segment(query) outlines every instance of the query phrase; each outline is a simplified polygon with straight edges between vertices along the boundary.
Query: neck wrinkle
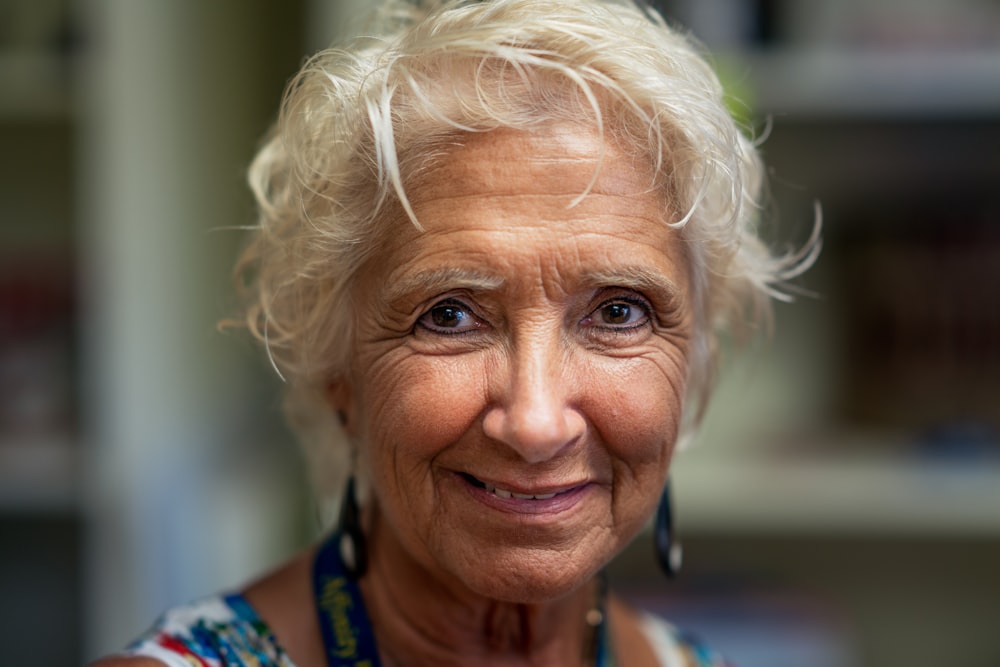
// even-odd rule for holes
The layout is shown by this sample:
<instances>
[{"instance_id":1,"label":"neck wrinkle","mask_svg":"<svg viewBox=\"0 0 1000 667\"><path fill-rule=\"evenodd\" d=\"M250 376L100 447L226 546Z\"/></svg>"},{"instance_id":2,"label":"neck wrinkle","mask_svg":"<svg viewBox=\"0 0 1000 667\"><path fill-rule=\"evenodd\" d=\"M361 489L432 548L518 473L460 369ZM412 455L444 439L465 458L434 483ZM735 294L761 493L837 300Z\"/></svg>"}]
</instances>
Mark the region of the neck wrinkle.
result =
<instances>
[{"instance_id":1,"label":"neck wrinkle","mask_svg":"<svg viewBox=\"0 0 1000 667\"><path fill-rule=\"evenodd\" d=\"M585 623L585 616L597 600L596 582L589 582L564 598L547 603L525 604L498 601L474 593L457 582L447 582L437 578L404 552L388 533L388 528L373 516L368 524L369 570L359 583L384 667L496 665L500 666L579 667L591 652L593 629Z\"/></svg>"}]
</instances>

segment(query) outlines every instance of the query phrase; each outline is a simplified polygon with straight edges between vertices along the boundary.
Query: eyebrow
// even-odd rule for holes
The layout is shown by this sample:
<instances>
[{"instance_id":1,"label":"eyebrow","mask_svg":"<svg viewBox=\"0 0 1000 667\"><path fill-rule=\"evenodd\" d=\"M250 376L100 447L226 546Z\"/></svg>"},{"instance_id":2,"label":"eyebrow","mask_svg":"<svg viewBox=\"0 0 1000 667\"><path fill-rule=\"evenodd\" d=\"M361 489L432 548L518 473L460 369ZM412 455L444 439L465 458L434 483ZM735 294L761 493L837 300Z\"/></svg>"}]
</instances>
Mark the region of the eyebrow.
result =
<instances>
[{"instance_id":1,"label":"eyebrow","mask_svg":"<svg viewBox=\"0 0 1000 667\"><path fill-rule=\"evenodd\" d=\"M416 293L433 293L455 289L464 289L480 291L493 291L501 289L504 284L503 278L469 268L446 267L437 269L417 272L385 287L385 300L389 303L396 303ZM656 298L667 303L672 303L684 297L683 290L672 280L661 272L639 265L627 265L605 270L588 270L583 275L582 282L585 286L593 288L614 286L649 293Z\"/></svg>"},{"instance_id":2,"label":"eyebrow","mask_svg":"<svg viewBox=\"0 0 1000 667\"><path fill-rule=\"evenodd\" d=\"M497 290L503 287L504 280L499 277L470 269L454 267L446 267L427 271L422 271L409 275L398 281L386 286L385 291L385 298L390 304L399 301L415 293L432 293L454 289L487 290Z\"/></svg>"},{"instance_id":3,"label":"eyebrow","mask_svg":"<svg viewBox=\"0 0 1000 667\"><path fill-rule=\"evenodd\" d=\"M685 296L684 292L677 283L661 272L652 270L647 267L639 265L626 265L607 270L591 270L586 272L583 279L584 284L593 287L600 287L613 286L627 288L649 293L666 302L673 302L681 299Z\"/></svg>"}]
</instances>

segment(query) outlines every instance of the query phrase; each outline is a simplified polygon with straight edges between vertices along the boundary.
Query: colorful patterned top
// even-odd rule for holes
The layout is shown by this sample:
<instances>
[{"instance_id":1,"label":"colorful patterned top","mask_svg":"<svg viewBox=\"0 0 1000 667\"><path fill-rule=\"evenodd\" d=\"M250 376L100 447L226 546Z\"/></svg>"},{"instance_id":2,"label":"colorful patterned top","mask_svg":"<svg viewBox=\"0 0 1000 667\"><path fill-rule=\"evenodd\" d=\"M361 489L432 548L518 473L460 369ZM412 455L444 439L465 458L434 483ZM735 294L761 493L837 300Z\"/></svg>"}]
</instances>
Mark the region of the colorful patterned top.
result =
<instances>
[{"instance_id":1,"label":"colorful patterned top","mask_svg":"<svg viewBox=\"0 0 1000 667\"><path fill-rule=\"evenodd\" d=\"M231 594L207 598L189 605L175 608L165 613L150 630L125 651L126 655L151 657L159 660L169 667L296 667L278 643L272 632L241 594ZM663 667L733 667L656 616L644 615L641 620L643 629Z\"/></svg>"}]
</instances>

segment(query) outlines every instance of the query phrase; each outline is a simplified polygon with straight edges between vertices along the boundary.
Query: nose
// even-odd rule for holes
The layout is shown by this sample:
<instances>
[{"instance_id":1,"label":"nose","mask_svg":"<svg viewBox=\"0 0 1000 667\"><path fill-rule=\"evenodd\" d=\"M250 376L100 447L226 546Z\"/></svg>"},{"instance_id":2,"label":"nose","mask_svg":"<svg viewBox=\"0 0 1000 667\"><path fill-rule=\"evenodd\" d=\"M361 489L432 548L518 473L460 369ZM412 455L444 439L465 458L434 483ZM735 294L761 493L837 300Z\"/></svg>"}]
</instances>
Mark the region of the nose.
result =
<instances>
[{"instance_id":1,"label":"nose","mask_svg":"<svg viewBox=\"0 0 1000 667\"><path fill-rule=\"evenodd\" d=\"M491 403L483 419L483 428L487 437L505 444L514 451L527 463L540 463L554 458L580 440L585 435L586 421L573 400L576 393L567 360L557 340L525 343L515 346L512 352L505 356L504 362L490 381L494 389Z\"/></svg>"}]
</instances>

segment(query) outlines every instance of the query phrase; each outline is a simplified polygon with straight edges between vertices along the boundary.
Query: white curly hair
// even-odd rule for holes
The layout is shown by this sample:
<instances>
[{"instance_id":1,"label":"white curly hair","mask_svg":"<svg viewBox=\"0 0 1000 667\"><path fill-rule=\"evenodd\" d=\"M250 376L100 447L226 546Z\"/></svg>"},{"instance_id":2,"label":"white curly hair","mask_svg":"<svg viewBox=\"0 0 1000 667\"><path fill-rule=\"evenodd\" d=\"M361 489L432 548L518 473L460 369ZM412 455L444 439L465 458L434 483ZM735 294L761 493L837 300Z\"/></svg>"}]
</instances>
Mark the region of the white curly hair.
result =
<instances>
[{"instance_id":1,"label":"white curly hair","mask_svg":"<svg viewBox=\"0 0 1000 667\"><path fill-rule=\"evenodd\" d=\"M818 223L811 239L798 251L775 256L758 237L764 171L755 145L728 113L721 84L695 43L646 7L621 0L386 0L375 14L367 35L309 58L287 88L278 119L250 168L249 179L259 207L259 220L236 269L246 301L245 323L263 343L274 367L287 384L286 405L291 422L305 443L320 497L337 489L347 471L347 449L326 397L327 387L345 372L353 347L352 284L358 271L405 212L419 228L407 201L406 184L415 174L432 167L463 134L507 127L530 131L554 120L587 124L653 169L664 196L663 224L678 228L689 250L697 336L691 354L683 433L690 434L699 420L713 385L720 333L741 335L769 322L771 298L788 298L783 285L811 265L819 250Z\"/></svg>"}]
</instances>

